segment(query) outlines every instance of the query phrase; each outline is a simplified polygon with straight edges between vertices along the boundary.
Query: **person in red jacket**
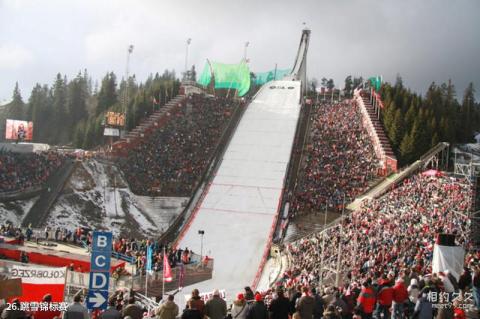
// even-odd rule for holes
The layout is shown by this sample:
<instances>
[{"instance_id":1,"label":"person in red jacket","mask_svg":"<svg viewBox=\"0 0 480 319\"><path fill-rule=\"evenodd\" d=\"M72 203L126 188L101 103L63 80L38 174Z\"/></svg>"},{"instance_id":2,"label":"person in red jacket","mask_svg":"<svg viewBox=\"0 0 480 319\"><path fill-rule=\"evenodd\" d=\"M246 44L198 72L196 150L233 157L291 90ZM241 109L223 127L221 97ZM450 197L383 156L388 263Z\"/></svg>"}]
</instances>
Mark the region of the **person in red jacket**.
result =
<instances>
[{"instance_id":1,"label":"person in red jacket","mask_svg":"<svg viewBox=\"0 0 480 319\"><path fill-rule=\"evenodd\" d=\"M372 283L371 278L368 278L363 284L363 286L359 296L357 300L358 305L361 309L362 313L362 319L371 319L372 317L372 313L373 313L376 301L375 294L371 284Z\"/></svg>"},{"instance_id":2,"label":"person in red jacket","mask_svg":"<svg viewBox=\"0 0 480 319\"><path fill-rule=\"evenodd\" d=\"M394 287L393 288L393 312L392 319L402 319L404 316L404 305L408 300L408 293L407 289L404 284L403 279L399 278L396 282Z\"/></svg>"},{"instance_id":3,"label":"person in red jacket","mask_svg":"<svg viewBox=\"0 0 480 319\"><path fill-rule=\"evenodd\" d=\"M385 275L378 282L379 286L377 294L377 298L376 317L381 319L381 314L383 314L383 319L389 319L391 314L390 313L390 309L392 304L393 298L393 289L390 282Z\"/></svg>"}]
</instances>

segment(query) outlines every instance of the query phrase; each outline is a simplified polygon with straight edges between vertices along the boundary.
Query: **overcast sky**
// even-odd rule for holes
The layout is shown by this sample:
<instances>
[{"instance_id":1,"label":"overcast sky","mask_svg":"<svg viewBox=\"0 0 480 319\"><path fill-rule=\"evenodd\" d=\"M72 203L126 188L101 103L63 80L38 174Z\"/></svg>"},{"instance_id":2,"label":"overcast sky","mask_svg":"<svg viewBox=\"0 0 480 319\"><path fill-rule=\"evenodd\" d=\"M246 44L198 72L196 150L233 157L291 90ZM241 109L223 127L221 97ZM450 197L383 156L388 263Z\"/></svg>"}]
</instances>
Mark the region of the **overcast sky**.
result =
<instances>
[{"instance_id":1,"label":"overcast sky","mask_svg":"<svg viewBox=\"0 0 480 319\"><path fill-rule=\"evenodd\" d=\"M235 63L242 59L244 43L249 40L248 55L252 72L273 69L276 62L280 68L289 68L293 64L304 22L312 30L308 61L308 77L331 78L342 85L347 74L368 76L381 75L388 81L394 81L397 72L402 76L406 85L422 93L432 81L440 82L452 79L460 97L469 81L473 81L477 89L477 98L480 91L480 0L349 1L345 0L319 1L284 0L268 1L179 0L175 1L117 0L0 0L0 102L11 97L14 84L18 80L25 101L36 82L52 84L56 73L60 72L71 78L86 67L95 80L99 80L106 72L112 70L121 78L125 72L127 46L132 43L135 47L129 67L139 80L144 80L150 73L161 72L165 69L175 69L178 75L184 68L186 38L192 38L189 53L189 63L201 70L207 58L218 62Z\"/></svg>"}]
</instances>

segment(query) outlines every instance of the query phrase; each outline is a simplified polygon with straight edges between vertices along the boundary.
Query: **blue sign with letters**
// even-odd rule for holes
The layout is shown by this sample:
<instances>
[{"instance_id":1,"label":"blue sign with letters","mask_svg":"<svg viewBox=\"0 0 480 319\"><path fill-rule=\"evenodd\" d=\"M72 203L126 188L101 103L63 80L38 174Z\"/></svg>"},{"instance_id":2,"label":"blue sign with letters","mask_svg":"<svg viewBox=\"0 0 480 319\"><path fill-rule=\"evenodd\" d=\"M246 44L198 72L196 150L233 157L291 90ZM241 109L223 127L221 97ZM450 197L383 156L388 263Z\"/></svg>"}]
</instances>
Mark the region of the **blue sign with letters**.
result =
<instances>
[{"instance_id":1,"label":"blue sign with letters","mask_svg":"<svg viewBox=\"0 0 480 319\"><path fill-rule=\"evenodd\" d=\"M94 231L93 236L90 271L89 292L87 302L87 307L89 310L98 309L106 309L107 307L110 272L112 245L112 233L108 232Z\"/></svg>"}]
</instances>

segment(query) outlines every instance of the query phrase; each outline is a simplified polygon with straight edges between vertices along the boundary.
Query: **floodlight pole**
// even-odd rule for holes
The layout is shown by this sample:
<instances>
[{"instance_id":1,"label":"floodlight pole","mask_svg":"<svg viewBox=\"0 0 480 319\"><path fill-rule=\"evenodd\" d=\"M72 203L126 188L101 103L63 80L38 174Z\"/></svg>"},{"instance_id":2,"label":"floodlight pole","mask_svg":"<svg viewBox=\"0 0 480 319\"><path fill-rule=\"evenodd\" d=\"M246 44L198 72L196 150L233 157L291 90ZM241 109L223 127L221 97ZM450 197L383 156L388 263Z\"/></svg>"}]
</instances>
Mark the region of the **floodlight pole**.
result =
<instances>
[{"instance_id":1,"label":"floodlight pole","mask_svg":"<svg viewBox=\"0 0 480 319\"><path fill-rule=\"evenodd\" d=\"M247 49L249 45L249 41L247 41L245 42L244 51L244 60L246 64L247 58Z\"/></svg>"},{"instance_id":2,"label":"floodlight pole","mask_svg":"<svg viewBox=\"0 0 480 319\"><path fill-rule=\"evenodd\" d=\"M127 118L127 112L129 96L128 92L129 84L129 66L130 56L133 51L134 47L133 45L129 45L127 49L126 69L125 76L125 83L124 102L124 110L125 118ZM124 127L126 127L126 122L125 120Z\"/></svg>"},{"instance_id":3,"label":"floodlight pole","mask_svg":"<svg viewBox=\"0 0 480 319\"><path fill-rule=\"evenodd\" d=\"M191 42L192 39L190 38L188 38L186 42L186 47L185 64L185 78L187 77L188 63L188 58L189 46Z\"/></svg>"}]
</instances>

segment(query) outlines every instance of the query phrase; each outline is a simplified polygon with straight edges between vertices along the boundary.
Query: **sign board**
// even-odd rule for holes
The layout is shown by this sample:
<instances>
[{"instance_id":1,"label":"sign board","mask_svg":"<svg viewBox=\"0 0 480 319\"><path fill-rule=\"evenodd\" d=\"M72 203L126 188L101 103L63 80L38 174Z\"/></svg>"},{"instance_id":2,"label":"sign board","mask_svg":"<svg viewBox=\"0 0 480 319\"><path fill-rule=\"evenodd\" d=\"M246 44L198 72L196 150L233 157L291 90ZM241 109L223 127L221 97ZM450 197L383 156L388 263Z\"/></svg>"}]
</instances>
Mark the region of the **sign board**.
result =
<instances>
[{"instance_id":1,"label":"sign board","mask_svg":"<svg viewBox=\"0 0 480 319\"><path fill-rule=\"evenodd\" d=\"M106 113L106 124L112 126L116 126L123 127L125 124L125 114L123 113L109 111L109 112Z\"/></svg>"},{"instance_id":2,"label":"sign board","mask_svg":"<svg viewBox=\"0 0 480 319\"><path fill-rule=\"evenodd\" d=\"M105 128L104 131L104 136L120 136L120 132L119 129L113 128Z\"/></svg>"},{"instance_id":3,"label":"sign board","mask_svg":"<svg viewBox=\"0 0 480 319\"><path fill-rule=\"evenodd\" d=\"M90 271L89 290L87 302L87 307L89 310L100 309L106 310L108 301L108 294L110 274L111 255L112 247L112 233L108 232L94 231L93 236Z\"/></svg>"}]
</instances>

